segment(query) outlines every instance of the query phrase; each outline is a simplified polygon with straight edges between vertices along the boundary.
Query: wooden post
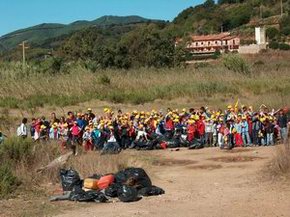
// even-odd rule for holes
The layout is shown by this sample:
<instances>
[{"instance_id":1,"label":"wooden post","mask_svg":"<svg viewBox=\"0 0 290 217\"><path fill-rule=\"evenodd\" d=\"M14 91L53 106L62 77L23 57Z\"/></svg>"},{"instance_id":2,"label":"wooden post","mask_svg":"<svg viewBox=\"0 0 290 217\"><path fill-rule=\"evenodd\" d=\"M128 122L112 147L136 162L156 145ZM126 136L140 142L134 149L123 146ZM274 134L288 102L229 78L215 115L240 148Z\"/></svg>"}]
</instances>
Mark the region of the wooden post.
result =
<instances>
[{"instance_id":1,"label":"wooden post","mask_svg":"<svg viewBox=\"0 0 290 217\"><path fill-rule=\"evenodd\" d=\"M25 72L26 66L26 54L25 50L29 48L25 46L25 42L26 43L24 40L21 44L18 45L22 47L22 64L23 72Z\"/></svg>"}]
</instances>

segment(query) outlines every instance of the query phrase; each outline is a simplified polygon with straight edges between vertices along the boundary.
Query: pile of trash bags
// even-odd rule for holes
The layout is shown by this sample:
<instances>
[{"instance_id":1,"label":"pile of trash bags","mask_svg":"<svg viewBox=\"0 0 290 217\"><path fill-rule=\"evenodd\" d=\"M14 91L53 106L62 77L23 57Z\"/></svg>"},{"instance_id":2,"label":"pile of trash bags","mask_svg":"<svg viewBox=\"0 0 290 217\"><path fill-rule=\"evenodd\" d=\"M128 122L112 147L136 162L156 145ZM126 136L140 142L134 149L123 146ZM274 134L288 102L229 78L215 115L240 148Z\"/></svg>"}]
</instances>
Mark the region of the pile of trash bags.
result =
<instances>
[{"instance_id":1,"label":"pile of trash bags","mask_svg":"<svg viewBox=\"0 0 290 217\"><path fill-rule=\"evenodd\" d=\"M160 149L175 148L186 147L189 149L200 149L205 148L200 139L196 138L195 138L190 142L187 140L185 135L181 134L169 135L165 134L163 135L151 135L151 137L149 141L134 141L129 148L133 149L142 150L149 150Z\"/></svg>"},{"instance_id":2,"label":"pile of trash bags","mask_svg":"<svg viewBox=\"0 0 290 217\"><path fill-rule=\"evenodd\" d=\"M49 201L56 201L65 200L83 202L95 202L104 203L109 201L113 198L117 198L123 202L132 202L140 200L144 197L160 195L166 192L162 189L153 185L149 177L143 168L128 168L115 173L117 174L112 174L100 175L96 174L83 180L82 181L78 173L78 172L72 169L67 170L65 169L60 170L60 174L61 182L63 190L63 195L52 196Z\"/></svg>"}]
</instances>

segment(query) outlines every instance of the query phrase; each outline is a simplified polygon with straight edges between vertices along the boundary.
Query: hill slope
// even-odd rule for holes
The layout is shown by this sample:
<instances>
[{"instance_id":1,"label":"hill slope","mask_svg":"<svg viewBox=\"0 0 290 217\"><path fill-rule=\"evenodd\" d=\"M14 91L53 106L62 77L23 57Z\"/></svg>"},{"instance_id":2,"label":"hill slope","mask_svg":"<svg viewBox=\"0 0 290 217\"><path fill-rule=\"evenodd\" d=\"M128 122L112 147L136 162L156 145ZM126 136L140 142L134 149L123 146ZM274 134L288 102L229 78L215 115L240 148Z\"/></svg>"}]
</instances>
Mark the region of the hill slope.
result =
<instances>
[{"instance_id":1,"label":"hill slope","mask_svg":"<svg viewBox=\"0 0 290 217\"><path fill-rule=\"evenodd\" d=\"M137 16L127 16L123 17L117 16L104 16L92 21L77 21L67 25L62 24L46 23L23 29L15 31L11 33L5 35L0 38L0 51L4 49L6 50L10 50L14 48L23 41L27 40L30 44L39 45L50 39L67 35L79 30L94 26L103 27L113 25L119 25L135 23L141 23L151 21L148 19Z\"/></svg>"}]
</instances>

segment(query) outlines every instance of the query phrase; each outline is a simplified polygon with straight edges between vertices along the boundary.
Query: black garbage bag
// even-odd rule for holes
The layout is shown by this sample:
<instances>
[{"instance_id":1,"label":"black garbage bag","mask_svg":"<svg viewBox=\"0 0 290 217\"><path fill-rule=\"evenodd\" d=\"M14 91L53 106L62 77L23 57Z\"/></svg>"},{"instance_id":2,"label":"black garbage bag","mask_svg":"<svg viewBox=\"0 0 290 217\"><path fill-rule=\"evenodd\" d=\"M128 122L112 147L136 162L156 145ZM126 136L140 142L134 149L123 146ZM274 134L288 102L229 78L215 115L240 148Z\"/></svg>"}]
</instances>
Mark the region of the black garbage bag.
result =
<instances>
[{"instance_id":1,"label":"black garbage bag","mask_svg":"<svg viewBox=\"0 0 290 217\"><path fill-rule=\"evenodd\" d=\"M136 188L124 185L120 188L119 187L117 194L118 192L118 197L120 201L125 202L132 202L137 201L141 199L138 195L138 192Z\"/></svg>"},{"instance_id":2,"label":"black garbage bag","mask_svg":"<svg viewBox=\"0 0 290 217\"><path fill-rule=\"evenodd\" d=\"M172 139L168 141L167 142L168 148L175 148L180 147L179 142L177 139Z\"/></svg>"},{"instance_id":3,"label":"black garbage bag","mask_svg":"<svg viewBox=\"0 0 290 217\"><path fill-rule=\"evenodd\" d=\"M115 183L111 184L108 188L105 189L105 195L112 198L118 197L118 189L122 188L122 185Z\"/></svg>"},{"instance_id":4,"label":"black garbage bag","mask_svg":"<svg viewBox=\"0 0 290 217\"><path fill-rule=\"evenodd\" d=\"M163 194L166 192L163 189L155 186L150 186L152 187L147 187L143 188L138 191L138 194L144 196L154 196Z\"/></svg>"},{"instance_id":5,"label":"black garbage bag","mask_svg":"<svg viewBox=\"0 0 290 217\"><path fill-rule=\"evenodd\" d=\"M138 189L140 189L146 187L151 187L152 185L152 183L149 177L145 171L141 168L127 168L115 174L115 182L122 185L127 184L125 185L133 186Z\"/></svg>"},{"instance_id":6,"label":"black garbage bag","mask_svg":"<svg viewBox=\"0 0 290 217\"><path fill-rule=\"evenodd\" d=\"M93 190L85 192L87 191L85 191L81 188L77 186L73 190L70 194L69 199L70 201L87 202L98 202L103 203L107 201L108 200L104 193L103 193L99 191L95 191Z\"/></svg>"},{"instance_id":7,"label":"black garbage bag","mask_svg":"<svg viewBox=\"0 0 290 217\"><path fill-rule=\"evenodd\" d=\"M97 179L98 180L104 175L98 174L94 174L90 176L87 178Z\"/></svg>"},{"instance_id":8,"label":"black garbage bag","mask_svg":"<svg viewBox=\"0 0 290 217\"><path fill-rule=\"evenodd\" d=\"M204 145L202 144L200 139L196 139L196 138L190 143L189 148L190 149L200 149L204 148Z\"/></svg>"},{"instance_id":9,"label":"black garbage bag","mask_svg":"<svg viewBox=\"0 0 290 217\"><path fill-rule=\"evenodd\" d=\"M109 142L105 144L104 147L101 152L102 155L107 154L116 154L120 153L121 149L118 143L116 142Z\"/></svg>"},{"instance_id":10,"label":"black garbage bag","mask_svg":"<svg viewBox=\"0 0 290 217\"><path fill-rule=\"evenodd\" d=\"M190 143L186 140L186 136L182 135L179 140L181 148L182 147L189 147Z\"/></svg>"},{"instance_id":11,"label":"black garbage bag","mask_svg":"<svg viewBox=\"0 0 290 217\"><path fill-rule=\"evenodd\" d=\"M72 191L75 186L79 186L82 187L82 180L81 180L79 175L78 172L72 169L67 170L65 169L61 169L60 171L60 175L63 191Z\"/></svg>"}]
</instances>

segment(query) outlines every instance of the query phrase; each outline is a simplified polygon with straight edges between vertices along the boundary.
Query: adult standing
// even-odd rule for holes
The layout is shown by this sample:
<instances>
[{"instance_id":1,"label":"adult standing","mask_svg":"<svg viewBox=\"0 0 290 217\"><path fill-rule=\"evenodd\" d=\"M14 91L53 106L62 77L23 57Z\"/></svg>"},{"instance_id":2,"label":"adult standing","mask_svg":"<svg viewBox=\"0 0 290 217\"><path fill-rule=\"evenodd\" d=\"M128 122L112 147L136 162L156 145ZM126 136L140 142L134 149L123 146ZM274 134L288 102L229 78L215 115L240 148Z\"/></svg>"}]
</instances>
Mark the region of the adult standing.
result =
<instances>
[{"instance_id":1,"label":"adult standing","mask_svg":"<svg viewBox=\"0 0 290 217\"><path fill-rule=\"evenodd\" d=\"M288 121L287 122L286 108L284 112L282 109L281 109L279 113L278 120L277 118L277 123L280 129L280 133L281 141L285 144L286 144L288 135L287 123Z\"/></svg>"}]
</instances>

